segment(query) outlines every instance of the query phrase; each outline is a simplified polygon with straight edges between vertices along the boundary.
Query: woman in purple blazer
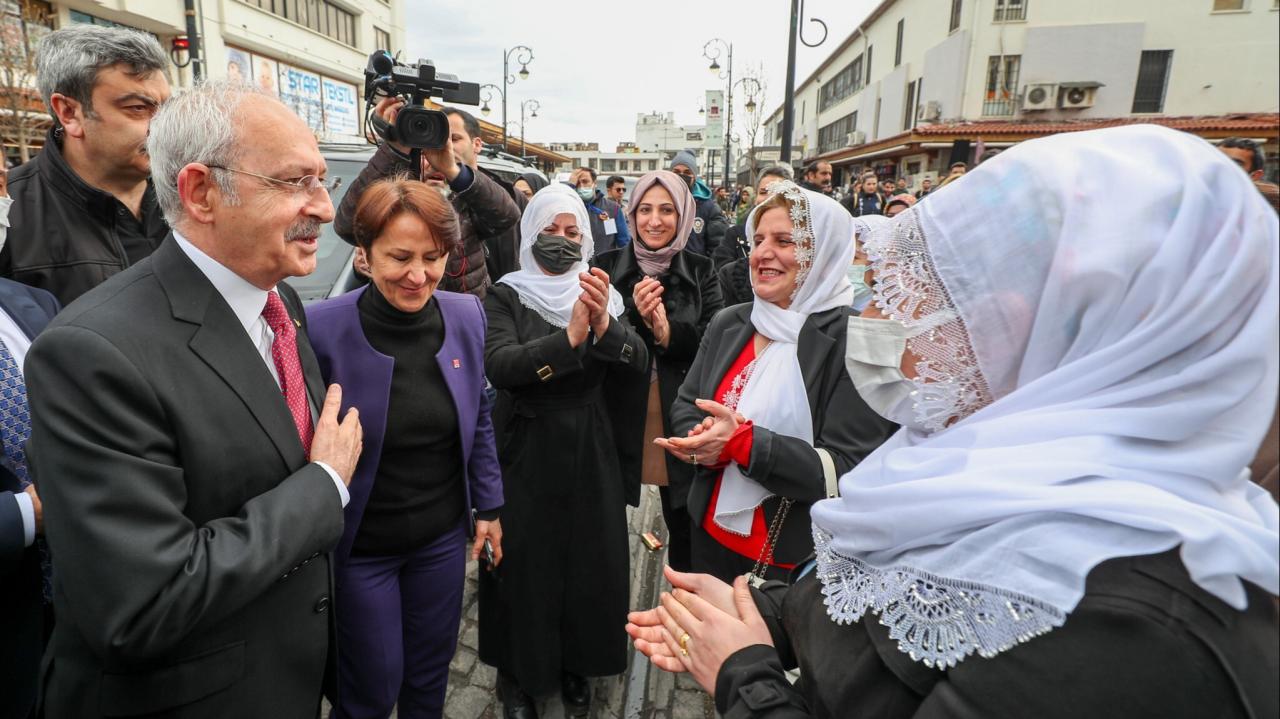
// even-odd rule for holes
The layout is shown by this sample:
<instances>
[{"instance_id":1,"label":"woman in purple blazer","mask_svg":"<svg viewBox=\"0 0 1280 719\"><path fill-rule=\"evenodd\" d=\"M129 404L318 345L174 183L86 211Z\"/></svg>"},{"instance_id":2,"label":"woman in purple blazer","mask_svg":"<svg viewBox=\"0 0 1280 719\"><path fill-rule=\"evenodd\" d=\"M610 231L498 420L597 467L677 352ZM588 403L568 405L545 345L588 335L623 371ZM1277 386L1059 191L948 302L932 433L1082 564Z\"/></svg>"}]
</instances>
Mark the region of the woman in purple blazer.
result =
<instances>
[{"instance_id":1,"label":"woman in purple blazer","mask_svg":"<svg viewBox=\"0 0 1280 719\"><path fill-rule=\"evenodd\" d=\"M471 552L477 558L487 538L492 546L495 566L501 559L501 528L497 516L504 499L484 376L485 315L477 297L435 290L444 273L448 255L460 249L458 217L437 190L417 181L390 179L372 184L361 196L354 218L354 237L368 259L372 281L366 288L315 305L307 311L311 339L326 382L342 385L344 402L359 409L364 431L364 450L350 486L344 534L336 550L335 602L338 631L338 692L332 717L387 717L396 705L401 718L440 717L461 614L468 531L473 513L476 520Z\"/></svg>"}]
</instances>

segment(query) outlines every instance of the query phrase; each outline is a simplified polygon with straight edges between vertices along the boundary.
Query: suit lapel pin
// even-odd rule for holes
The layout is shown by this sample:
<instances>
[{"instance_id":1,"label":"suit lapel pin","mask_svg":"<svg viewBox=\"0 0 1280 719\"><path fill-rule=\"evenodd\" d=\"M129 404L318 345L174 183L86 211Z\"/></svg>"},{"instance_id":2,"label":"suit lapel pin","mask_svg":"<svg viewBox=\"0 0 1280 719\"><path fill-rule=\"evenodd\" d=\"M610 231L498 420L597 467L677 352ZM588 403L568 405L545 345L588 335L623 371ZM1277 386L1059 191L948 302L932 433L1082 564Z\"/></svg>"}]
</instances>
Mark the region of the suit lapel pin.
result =
<instances>
[{"instance_id":1,"label":"suit lapel pin","mask_svg":"<svg viewBox=\"0 0 1280 719\"><path fill-rule=\"evenodd\" d=\"M453 368L458 369L460 369L461 365L460 359L453 359L452 362Z\"/></svg>"},{"instance_id":2,"label":"suit lapel pin","mask_svg":"<svg viewBox=\"0 0 1280 719\"><path fill-rule=\"evenodd\" d=\"M299 328L302 326L300 320L296 319L293 320L293 321L296 327Z\"/></svg>"}]
</instances>

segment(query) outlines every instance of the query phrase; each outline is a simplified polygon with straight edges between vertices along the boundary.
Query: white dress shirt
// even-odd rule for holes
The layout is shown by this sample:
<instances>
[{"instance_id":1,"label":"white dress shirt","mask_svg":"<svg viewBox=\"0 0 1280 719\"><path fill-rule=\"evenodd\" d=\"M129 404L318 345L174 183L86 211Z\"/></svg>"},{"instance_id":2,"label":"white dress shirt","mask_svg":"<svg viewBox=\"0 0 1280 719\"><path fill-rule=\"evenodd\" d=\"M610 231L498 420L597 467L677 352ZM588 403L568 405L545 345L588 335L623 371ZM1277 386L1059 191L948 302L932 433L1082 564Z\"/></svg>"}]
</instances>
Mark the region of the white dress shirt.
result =
<instances>
[{"instance_id":1,"label":"white dress shirt","mask_svg":"<svg viewBox=\"0 0 1280 719\"><path fill-rule=\"evenodd\" d=\"M3 250L7 237L7 231L9 227L9 210L13 200L6 196L0 196L0 250ZM0 162L4 161L0 158Z\"/></svg>"},{"instance_id":2,"label":"white dress shirt","mask_svg":"<svg viewBox=\"0 0 1280 719\"><path fill-rule=\"evenodd\" d=\"M0 338L8 349L14 360L20 375L22 375L23 362L32 342L4 310L0 309ZM36 531L34 507L30 496L23 492L15 492L11 494L17 503L23 524L24 538L24 546L31 546L34 542ZM5 465L9 464L5 457Z\"/></svg>"},{"instance_id":3,"label":"white dress shirt","mask_svg":"<svg viewBox=\"0 0 1280 719\"><path fill-rule=\"evenodd\" d=\"M177 230L173 230L173 235L178 245L206 277L226 302L244 329L274 379L279 385L279 377L272 354L274 334L262 316L268 297L268 291L258 288L203 252L180 234ZM331 477L338 491L344 508L348 504L350 497L347 487L331 466L324 462L316 461ZM311 406L313 425L317 417L317 407Z\"/></svg>"}]
</instances>

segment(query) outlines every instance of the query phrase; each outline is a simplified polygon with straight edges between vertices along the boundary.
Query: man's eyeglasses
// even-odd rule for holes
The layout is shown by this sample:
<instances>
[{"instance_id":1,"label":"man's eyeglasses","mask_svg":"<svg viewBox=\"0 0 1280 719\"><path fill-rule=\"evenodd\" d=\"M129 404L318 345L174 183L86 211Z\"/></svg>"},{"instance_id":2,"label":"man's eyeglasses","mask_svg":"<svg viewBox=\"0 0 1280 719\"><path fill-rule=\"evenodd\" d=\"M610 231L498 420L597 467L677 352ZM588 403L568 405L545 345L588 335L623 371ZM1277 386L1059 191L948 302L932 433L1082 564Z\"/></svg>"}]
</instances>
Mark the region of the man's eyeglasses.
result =
<instances>
[{"instance_id":1,"label":"man's eyeglasses","mask_svg":"<svg viewBox=\"0 0 1280 719\"><path fill-rule=\"evenodd\" d=\"M324 181L315 175L307 175L296 179L284 180L225 166L207 165L210 169L217 169L250 176L279 185L291 188L295 193L305 191L308 195L313 196L322 189L328 193L336 190L343 180L339 177Z\"/></svg>"}]
</instances>

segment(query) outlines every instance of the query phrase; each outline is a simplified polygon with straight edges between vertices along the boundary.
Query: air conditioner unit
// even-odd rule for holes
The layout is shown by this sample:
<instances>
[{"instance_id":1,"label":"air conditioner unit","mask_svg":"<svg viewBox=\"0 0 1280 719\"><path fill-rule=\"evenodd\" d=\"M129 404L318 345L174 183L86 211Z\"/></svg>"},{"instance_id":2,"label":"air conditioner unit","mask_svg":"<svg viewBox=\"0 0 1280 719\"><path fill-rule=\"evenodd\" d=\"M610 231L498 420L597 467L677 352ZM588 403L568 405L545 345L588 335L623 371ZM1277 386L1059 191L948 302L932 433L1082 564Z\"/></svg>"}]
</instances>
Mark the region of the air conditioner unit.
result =
<instances>
[{"instance_id":1,"label":"air conditioner unit","mask_svg":"<svg viewBox=\"0 0 1280 719\"><path fill-rule=\"evenodd\" d=\"M846 134L846 139L845 143L847 147L851 147L865 144L866 140L866 133L863 131L859 131L855 130Z\"/></svg>"},{"instance_id":2,"label":"air conditioner unit","mask_svg":"<svg viewBox=\"0 0 1280 719\"><path fill-rule=\"evenodd\" d=\"M918 106L916 118L918 121L929 122L937 122L941 117L941 107L939 101L929 101Z\"/></svg>"},{"instance_id":3,"label":"air conditioner unit","mask_svg":"<svg viewBox=\"0 0 1280 719\"><path fill-rule=\"evenodd\" d=\"M1022 98L1021 109L1025 111L1038 111L1054 109L1058 98L1058 86L1053 83L1033 83L1028 84Z\"/></svg>"},{"instance_id":4,"label":"air conditioner unit","mask_svg":"<svg viewBox=\"0 0 1280 719\"><path fill-rule=\"evenodd\" d=\"M1098 88L1104 86L1100 82L1089 82L1059 83L1058 107L1065 109L1082 109L1091 107L1095 104L1096 92Z\"/></svg>"}]
</instances>

